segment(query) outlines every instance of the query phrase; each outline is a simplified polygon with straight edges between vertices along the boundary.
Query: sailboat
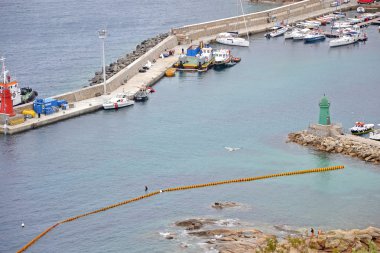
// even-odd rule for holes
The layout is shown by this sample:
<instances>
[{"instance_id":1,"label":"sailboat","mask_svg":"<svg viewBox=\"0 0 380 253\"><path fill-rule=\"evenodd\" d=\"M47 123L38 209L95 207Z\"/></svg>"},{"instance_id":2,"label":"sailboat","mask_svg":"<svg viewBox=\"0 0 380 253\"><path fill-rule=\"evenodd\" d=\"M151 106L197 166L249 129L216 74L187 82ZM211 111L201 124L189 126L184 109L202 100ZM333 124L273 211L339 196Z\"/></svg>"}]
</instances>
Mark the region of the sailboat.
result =
<instances>
[{"instance_id":1,"label":"sailboat","mask_svg":"<svg viewBox=\"0 0 380 253\"><path fill-rule=\"evenodd\" d=\"M245 18L244 13L242 2L243 1L239 0L243 18L247 34L247 39L241 38L238 36L238 32L227 32L219 33L217 36L216 41L221 44L236 46L248 47L249 45L249 36Z\"/></svg>"}]
</instances>

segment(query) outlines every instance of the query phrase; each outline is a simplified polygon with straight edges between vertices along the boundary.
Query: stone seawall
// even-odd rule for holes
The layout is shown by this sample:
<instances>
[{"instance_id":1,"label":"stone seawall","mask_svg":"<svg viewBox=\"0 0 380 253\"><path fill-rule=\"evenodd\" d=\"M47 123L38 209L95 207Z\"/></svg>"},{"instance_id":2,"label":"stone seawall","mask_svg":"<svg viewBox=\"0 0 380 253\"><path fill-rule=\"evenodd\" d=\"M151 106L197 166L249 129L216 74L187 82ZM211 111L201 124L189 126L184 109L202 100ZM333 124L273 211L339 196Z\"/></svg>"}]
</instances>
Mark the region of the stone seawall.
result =
<instances>
[{"instance_id":1,"label":"stone seawall","mask_svg":"<svg viewBox=\"0 0 380 253\"><path fill-rule=\"evenodd\" d=\"M292 142L297 143L304 146L310 146L317 150L333 153L338 153L358 158L362 160L376 164L380 164L380 142L378 142L360 137L348 135L341 135L326 137L314 135L305 130L300 132L292 133L288 134L288 141Z\"/></svg>"},{"instance_id":2,"label":"stone seawall","mask_svg":"<svg viewBox=\"0 0 380 253\"><path fill-rule=\"evenodd\" d=\"M139 45L138 45L136 50L124 58L119 59L119 61L111 64L115 68L115 72L109 72L109 78L106 83L107 93L115 90L127 82L132 77L138 73L139 69L143 67L147 62L148 60L152 62L159 57L161 53L168 49L171 49L178 45L178 42L176 36L169 36L162 40L158 39L153 40L159 43L153 47L153 42L147 43L143 42ZM92 98L104 94L104 88L102 83L99 83L92 86L83 88L78 90L57 95L52 97L60 100L62 99L66 100L70 103ZM29 103L15 107L15 112L20 113L26 109L33 109L33 103ZM150 85L150 83L145 83L145 85ZM133 59L132 63L128 62ZM108 70L111 69L109 65ZM128 66L124 65L128 63Z\"/></svg>"}]
</instances>

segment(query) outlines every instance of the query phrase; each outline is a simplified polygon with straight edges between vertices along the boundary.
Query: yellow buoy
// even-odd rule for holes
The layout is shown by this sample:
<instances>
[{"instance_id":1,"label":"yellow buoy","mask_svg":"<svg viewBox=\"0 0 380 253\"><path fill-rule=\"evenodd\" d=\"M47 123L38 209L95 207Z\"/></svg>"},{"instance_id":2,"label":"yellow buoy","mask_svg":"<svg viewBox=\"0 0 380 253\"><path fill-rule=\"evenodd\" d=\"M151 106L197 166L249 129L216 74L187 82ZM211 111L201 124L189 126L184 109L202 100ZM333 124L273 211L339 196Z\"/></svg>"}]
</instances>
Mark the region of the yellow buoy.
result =
<instances>
[{"instance_id":1,"label":"yellow buoy","mask_svg":"<svg viewBox=\"0 0 380 253\"><path fill-rule=\"evenodd\" d=\"M170 68L166 70L165 75L168 77L173 77L175 75L176 69L177 68Z\"/></svg>"}]
</instances>

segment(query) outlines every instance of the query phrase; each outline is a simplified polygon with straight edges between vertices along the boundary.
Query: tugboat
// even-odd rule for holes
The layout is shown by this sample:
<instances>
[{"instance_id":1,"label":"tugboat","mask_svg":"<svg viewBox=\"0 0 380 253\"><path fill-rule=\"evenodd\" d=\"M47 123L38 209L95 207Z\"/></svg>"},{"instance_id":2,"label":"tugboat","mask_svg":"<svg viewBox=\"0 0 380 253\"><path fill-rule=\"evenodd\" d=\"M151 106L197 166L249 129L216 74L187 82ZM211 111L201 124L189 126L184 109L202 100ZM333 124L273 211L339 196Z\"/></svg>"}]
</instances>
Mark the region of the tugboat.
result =
<instances>
[{"instance_id":1,"label":"tugboat","mask_svg":"<svg viewBox=\"0 0 380 253\"><path fill-rule=\"evenodd\" d=\"M6 69L5 64L5 59L3 56L0 60L2 63L2 69L0 77L0 90L7 89L9 89L11 94L12 94L12 98L13 106L14 106L25 103L31 102L38 96L37 92L28 87L24 88L20 88L18 83L16 80L12 80L10 75L9 70ZM1 102L1 98L0 96L0 100Z\"/></svg>"},{"instance_id":2,"label":"tugboat","mask_svg":"<svg viewBox=\"0 0 380 253\"><path fill-rule=\"evenodd\" d=\"M374 131L374 124L366 124L363 122L356 122L354 127L350 128L351 133L354 135L361 135L369 133Z\"/></svg>"}]
</instances>

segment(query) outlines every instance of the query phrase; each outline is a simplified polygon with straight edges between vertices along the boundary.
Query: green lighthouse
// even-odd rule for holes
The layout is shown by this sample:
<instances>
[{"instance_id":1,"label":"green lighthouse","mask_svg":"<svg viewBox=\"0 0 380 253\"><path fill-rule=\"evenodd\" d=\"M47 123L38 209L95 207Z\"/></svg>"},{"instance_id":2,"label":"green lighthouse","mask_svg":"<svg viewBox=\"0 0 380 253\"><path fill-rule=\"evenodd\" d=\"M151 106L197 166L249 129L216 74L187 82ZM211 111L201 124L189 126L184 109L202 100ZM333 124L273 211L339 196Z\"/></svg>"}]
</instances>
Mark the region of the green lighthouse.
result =
<instances>
[{"instance_id":1,"label":"green lighthouse","mask_svg":"<svg viewBox=\"0 0 380 253\"><path fill-rule=\"evenodd\" d=\"M319 104L320 109L319 120L319 124L322 125L331 125L330 115L329 108L330 104L326 96L324 95Z\"/></svg>"}]
</instances>

